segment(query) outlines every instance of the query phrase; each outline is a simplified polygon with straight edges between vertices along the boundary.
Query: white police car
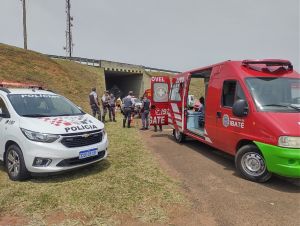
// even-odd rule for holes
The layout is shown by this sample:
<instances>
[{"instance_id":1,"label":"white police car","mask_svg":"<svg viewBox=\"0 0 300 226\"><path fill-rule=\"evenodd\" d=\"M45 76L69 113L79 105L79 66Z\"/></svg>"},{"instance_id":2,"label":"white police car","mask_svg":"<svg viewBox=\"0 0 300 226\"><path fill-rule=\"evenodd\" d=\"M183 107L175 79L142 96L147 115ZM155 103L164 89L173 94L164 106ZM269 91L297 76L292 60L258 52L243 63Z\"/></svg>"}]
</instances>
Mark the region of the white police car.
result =
<instances>
[{"instance_id":1,"label":"white police car","mask_svg":"<svg viewBox=\"0 0 300 226\"><path fill-rule=\"evenodd\" d=\"M4 161L4 165L11 180L23 180L29 177L31 173L52 173L72 169L97 162L107 157L108 140L104 128L104 124L93 117L85 113L70 101L64 97L49 91L42 90L34 88L8 88L0 87L0 160Z\"/></svg>"}]
</instances>

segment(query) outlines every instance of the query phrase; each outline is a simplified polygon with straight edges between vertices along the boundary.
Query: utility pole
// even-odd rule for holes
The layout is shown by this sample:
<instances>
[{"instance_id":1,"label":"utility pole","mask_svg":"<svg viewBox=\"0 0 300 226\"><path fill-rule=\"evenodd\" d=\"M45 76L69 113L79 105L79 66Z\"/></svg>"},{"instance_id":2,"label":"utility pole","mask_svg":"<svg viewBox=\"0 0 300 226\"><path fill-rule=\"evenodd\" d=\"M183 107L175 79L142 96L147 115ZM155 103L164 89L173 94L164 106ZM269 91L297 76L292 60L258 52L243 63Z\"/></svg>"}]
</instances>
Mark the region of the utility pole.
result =
<instances>
[{"instance_id":1,"label":"utility pole","mask_svg":"<svg viewBox=\"0 0 300 226\"><path fill-rule=\"evenodd\" d=\"M74 45L72 41L72 29L73 23L72 25L73 18L70 11L71 7L70 0L66 0L66 12L67 16L66 25L66 46L64 48L66 51L66 55L70 57L72 57L73 45Z\"/></svg>"},{"instance_id":2,"label":"utility pole","mask_svg":"<svg viewBox=\"0 0 300 226\"><path fill-rule=\"evenodd\" d=\"M27 50L27 35L26 20L26 0L21 0L23 4L23 28L24 44L24 49Z\"/></svg>"}]
</instances>

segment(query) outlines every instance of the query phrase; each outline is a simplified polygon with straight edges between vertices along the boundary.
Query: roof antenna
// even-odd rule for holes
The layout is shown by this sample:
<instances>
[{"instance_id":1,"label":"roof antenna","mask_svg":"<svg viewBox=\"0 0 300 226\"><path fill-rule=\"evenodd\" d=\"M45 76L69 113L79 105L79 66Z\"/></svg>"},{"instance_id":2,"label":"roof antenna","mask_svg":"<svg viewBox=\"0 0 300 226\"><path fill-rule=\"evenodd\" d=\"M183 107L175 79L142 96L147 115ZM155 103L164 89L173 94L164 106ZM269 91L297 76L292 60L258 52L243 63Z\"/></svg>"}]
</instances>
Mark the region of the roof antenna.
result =
<instances>
[{"instance_id":1,"label":"roof antenna","mask_svg":"<svg viewBox=\"0 0 300 226\"><path fill-rule=\"evenodd\" d=\"M72 30L73 22L72 24L73 18L70 11L71 9L71 5L70 0L66 0L66 11L65 11L67 15L66 24L66 29L65 33L66 39L66 47L65 45L64 50L66 50L66 56L70 57L70 58L72 57L73 47L74 46L72 38Z\"/></svg>"}]
</instances>

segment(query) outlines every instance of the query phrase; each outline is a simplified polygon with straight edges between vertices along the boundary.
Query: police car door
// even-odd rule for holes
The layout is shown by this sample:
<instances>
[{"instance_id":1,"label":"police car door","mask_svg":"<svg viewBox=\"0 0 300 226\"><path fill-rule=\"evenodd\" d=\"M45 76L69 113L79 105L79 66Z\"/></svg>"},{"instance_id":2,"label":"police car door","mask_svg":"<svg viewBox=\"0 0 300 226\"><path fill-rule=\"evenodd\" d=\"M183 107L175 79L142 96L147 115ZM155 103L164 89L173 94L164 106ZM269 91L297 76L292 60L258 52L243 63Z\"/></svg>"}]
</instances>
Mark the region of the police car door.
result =
<instances>
[{"instance_id":1,"label":"police car door","mask_svg":"<svg viewBox=\"0 0 300 226\"><path fill-rule=\"evenodd\" d=\"M168 125L168 119L169 105L168 101L169 101L170 80L168 76L162 76L160 77L152 77L151 80L151 95L150 99L151 103L150 118L150 125Z\"/></svg>"},{"instance_id":2,"label":"police car door","mask_svg":"<svg viewBox=\"0 0 300 226\"><path fill-rule=\"evenodd\" d=\"M3 155L5 150L5 140L4 138L6 126L7 120L8 117L9 119L9 114L5 103L2 97L0 95L0 159L3 159Z\"/></svg>"}]
</instances>

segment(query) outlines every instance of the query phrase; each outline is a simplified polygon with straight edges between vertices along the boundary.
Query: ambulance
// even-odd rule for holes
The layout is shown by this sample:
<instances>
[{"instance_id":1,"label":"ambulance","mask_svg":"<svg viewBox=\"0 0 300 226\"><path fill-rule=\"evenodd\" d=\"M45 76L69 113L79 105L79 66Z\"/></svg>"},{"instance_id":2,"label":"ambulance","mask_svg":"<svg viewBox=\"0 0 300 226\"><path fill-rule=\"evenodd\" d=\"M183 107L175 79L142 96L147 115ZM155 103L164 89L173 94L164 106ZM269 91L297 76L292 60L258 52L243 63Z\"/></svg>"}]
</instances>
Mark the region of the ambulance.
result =
<instances>
[{"instance_id":1,"label":"ambulance","mask_svg":"<svg viewBox=\"0 0 300 226\"><path fill-rule=\"evenodd\" d=\"M103 123L82 111L81 109L66 98L53 92L44 90L36 85L19 83L5 82L0 82L0 160L3 161L10 180L25 180L33 173L54 173L72 169L88 165L102 160L106 158L108 153L107 149L108 145L107 135L105 131Z\"/></svg>"},{"instance_id":2,"label":"ambulance","mask_svg":"<svg viewBox=\"0 0 300 226\"><path fill-rule=\"evenodd\" d=\"M274 174L292 178L300 178L300 75L293 69L293 65L288 60L270 59L260 60L229 61L175 75L170 82L152 81L152 86L171 86L169 92L167 122L173 129L173 134L177 142L182 142L188 137L198 140L235 157L235 165L240 174L246 179L257 182L265 182ZM203 112L192 110L188 107L188 96L195 93L191 85L200 87L198 97L203 96L205 100ZM205 90L200 94L201 83Z\"/></svg>"}]
</instances>

